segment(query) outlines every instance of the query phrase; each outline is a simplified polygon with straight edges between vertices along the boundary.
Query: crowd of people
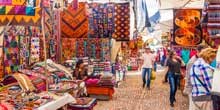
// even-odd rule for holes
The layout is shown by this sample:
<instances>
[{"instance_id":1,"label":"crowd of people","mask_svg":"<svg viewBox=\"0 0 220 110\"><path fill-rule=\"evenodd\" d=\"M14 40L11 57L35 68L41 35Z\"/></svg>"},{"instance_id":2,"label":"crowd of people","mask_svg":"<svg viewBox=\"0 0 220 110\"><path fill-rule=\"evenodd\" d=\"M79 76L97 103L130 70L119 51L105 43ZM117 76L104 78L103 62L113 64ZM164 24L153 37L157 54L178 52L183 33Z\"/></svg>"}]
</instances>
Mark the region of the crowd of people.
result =
<instances>
[{"instance_id":1,"label":"crowd of people","mask_svg":"<svg viewBox=\"0 0 220 110\"><path fill-rule=\"evenodd\" d=\"M176 100L175 95L176 97L176 92L180 86L180 82L181 78L185 79L185 86L183 91L183 95L187 95L189 100L189 110L220 110L219 103L220 97L212 95L211 91L212 85L213 76L216 63L216 60L217 50L203 45L199 45L196 50L197 50L197 54L196 54L192 57L186 65L183 60L180 55L179 57L177 54L174 50L169 50L167 54L168 54L164 64L165 68L166 66L165 74L165 78L164 83L169 82L170 88L170 106L173 107ZM150 89L151 76L152 70L156 67L155 63L156 57L151 51L151 49L147 47L144 52L140 58L143 61L142 66L142 73L143 87L144 89L146 85L148 89ZM184 74L184 78L182 75L182 67L186 70Z\"/></svg>"}]
</instances>

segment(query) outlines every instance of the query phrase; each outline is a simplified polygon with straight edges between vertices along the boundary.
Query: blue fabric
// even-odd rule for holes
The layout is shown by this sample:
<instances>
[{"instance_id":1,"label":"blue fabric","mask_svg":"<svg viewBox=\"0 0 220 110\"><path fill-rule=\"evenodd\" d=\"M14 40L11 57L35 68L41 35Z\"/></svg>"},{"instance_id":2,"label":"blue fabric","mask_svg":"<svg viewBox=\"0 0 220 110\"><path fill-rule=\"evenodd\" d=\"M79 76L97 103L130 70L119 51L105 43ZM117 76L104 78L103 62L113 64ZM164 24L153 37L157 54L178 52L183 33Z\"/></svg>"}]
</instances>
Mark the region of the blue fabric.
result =
<instances>
[{"instance_id":1,"label":"blue fabric","mask_svg":"<svg viewBox=\"0 0 220 110\"><path fill-rule=\"evenodd\" d=\"M180 80L180 79L179 75L175 75L174 73L169 72L168 75L170 87L170 103L173 104L174 102L175 101L176 101L175 97L177 89L178 84Z\"/></svg>"},{"instance_id":2,"label":"blue fabric","mask_svg":"<svg viewBox=\"0 0 220 110\"><path fill-rule=\"evenodd\" d=\"M190 50L184 50L184 48L181 52L181 55L183 60L186 65L190 59Z\"/></svg>"},{"instance_id":3,"label":"blue fabric","mask_svg":"<svg viewBox=\"0 0 220 110\"><path fill-rule=\"evenodd\" d=\"M147 87L150 87L151 78L150 80L151 76L152 70L151 68L143 68L142 75L142 77L144 85L146 84L146 74L147 76Z\"/></svg>"},{"instance_id":4,"label":"blue fabric","mask_svg":"<svg viewBox=\"0 0 220 110\"><path fill-rule=\"evenodd\" d=\"M199 58L193 65L190 72L191 81L193 89L192 91L192 95L195 96L206 95L210 95L210 91L212 87L211 82L213 78L213 68L208 64L201 58ZM201 80L204 85L203 85L199 82L198 77ZM210 90L206 90L203 88L206 88Z\"/></svg>"},{"instance_id":5,"label":"blue fabric","mask_svg":"<svg viewBox=\"0 0 220 110\"><path fill-rule=\"evenodd\" d=\"M213 61L210 65L215 68L217 64L216 58L214 61L213 59Z\"/></svg>"},{"instance_id":6,"label":"blue fabric","mask_svg":"<svg viewBox=\"0 0 220 110\"><path fill-rule=\"evenodd\" d=\"M137 25L137 29L139 33L140 32L146 27L150 27L150 23L148 15L147 7L146 2L146 0L137 0L135 3L137 4L134 6L138 6L135 8L137 9L136 12Z\"/></svg>"}]
</instances>

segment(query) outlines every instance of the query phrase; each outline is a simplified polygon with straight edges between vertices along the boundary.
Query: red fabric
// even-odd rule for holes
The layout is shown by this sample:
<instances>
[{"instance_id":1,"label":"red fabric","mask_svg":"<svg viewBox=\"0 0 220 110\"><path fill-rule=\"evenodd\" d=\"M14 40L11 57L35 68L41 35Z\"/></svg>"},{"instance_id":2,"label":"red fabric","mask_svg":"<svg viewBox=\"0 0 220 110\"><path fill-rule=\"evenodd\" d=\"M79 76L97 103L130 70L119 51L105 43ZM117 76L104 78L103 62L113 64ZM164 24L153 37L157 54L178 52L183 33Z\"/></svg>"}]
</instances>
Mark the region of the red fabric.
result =
<instances>
[{"instance_id":1,"label":"red fabric","mask_svg":"<svg viewBox=\"0 0 220 110\"><path fill-rule=\"evenodd\" d=\"M196 50L192 50L190 53L190 58L191 58L198 53L197 52Z\"/></svg>"},{"instance_id":2,"label":"red fabric","mask_svg":"<svg viewBox=\"0 0 220 110\"><path fill-rule=\"evenodd\" d=\"M5 105L1 104L0 105L1 110L8 110L8 109Z\"/></svg>"}]
</instances>

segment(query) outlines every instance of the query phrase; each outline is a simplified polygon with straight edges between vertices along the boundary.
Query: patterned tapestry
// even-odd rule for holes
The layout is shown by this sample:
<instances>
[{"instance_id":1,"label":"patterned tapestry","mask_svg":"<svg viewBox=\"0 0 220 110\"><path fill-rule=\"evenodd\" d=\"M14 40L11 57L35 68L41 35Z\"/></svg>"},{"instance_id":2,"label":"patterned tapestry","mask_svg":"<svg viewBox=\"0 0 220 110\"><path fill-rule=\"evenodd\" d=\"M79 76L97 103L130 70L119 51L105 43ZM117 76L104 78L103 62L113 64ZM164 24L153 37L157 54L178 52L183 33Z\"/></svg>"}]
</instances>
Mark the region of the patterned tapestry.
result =
<instances>
[{"instance_id":1,"label":"patterned tapestry","mask_svg":"<svg viewBox=\"0 0 220 110\"><path fill-rule=\"evenodd\" d=\"M80 58L85 57L86 57L87 53L86 55L87 49L86 50L87 44L87 39L86 38L83 38L75 40L77 41L76 46L77 51L76 52L76 56Z\"/></svg>"},{"instance_id":2,"label":"patterned tapestry","mask_svg":"<svg viewBox=\"0 0 220 110\"><path fill-rule=\"evenodd\" d=\"M88 36L88 17L86 15L86 10L85 3L79 3L79 5L78 9L74 10L71 5L66 9L62 12L61 13L61 36L64 38L87 38Z\"/></svg>"},{"instance_id":3,"label":"patterned tapestry","mask_svg":"<svg viewBox=\"0 0 220 110\"><path fill-rule=\"evenodd\" d=\"M200 24L201 20L201 9L175 9L174 12L174 32L173 43L174 45L189 46L195 46L201 43L202 41L202 32Z\"/></svg>"},{"instance_id":4,"label":"patterned tapestry","mask_svg":"<svg viewBox=\"0 0 220 110\"><path fill-rule=\"evenodd\" d=\"M115 12L116 10L115 15L116 13L115 18L115 31L113 35L113 39L114 38L118 41L129 41L130 39L130 10L129 3L117 3L119 4L115 4Z\"/></svg>"},{"instance_id":5,"label":"patterned tapestry","mask_svg":"<svg viewBox=\"0 0 220 110\"><path fill-rule=\"evenodd\" d=\"M4 44L3 43L4 47L4 75L8 75L18 71L19 67L19 36L9 35L4 35L4 42L3 40Z\"/></svg>"},{"instance_id":6,"label":"patterned tapestry","mask_svg":"<svg viewBox=\"0 0 220 110\"><path fill-rule=\"evenodd\" d=\"M101 46L100 48L101 45L99 44L101 43L100 40L101 42L100 38L89 38L88 41L87 51L87 55L91 58L96 59L100 58L100 54Z\"/></svg>"},{"instance_id":7,"label":"patterned tapestry","mask_svg":"<svg viewBox=\"0 0 220 110\"><path fill-rule=\"evenodd\" d=\"M30 57L30 64L33 64L40 61L40 39L38 35L34 35L36 36L32 36L31 39L31 45L30 49L31 47L30 52L31 50Z\"/></svg>"},{"instance_id":8,"label":"patterned tapestry","mask_svg":"<svg viewBox=\"0 0 220 110\"><path fill-rule=\"evenodd\" d=\"M29 49L29 45L30 37L28 36L19 36L20 38L20 44L19 42L20 48L20 68L23 69L28 66L29 62L29 56L30 54Z\"/></svg>"},{"instance_id":9,"label":"patterned tapestry","mask_svg":"<svg viewBox=\"0 0 220 110\"><path fill-rule=\"evenodd\" d=\"M69 60L73 58L74 57L76 57L76 39L74 38L63 38L61 39L62 41L62 61Z\"/></svg>"},{"instance_id":10,"label":"patterned tapestry","mask_svg":"<svg viewBox=\"0 0 220 110\"><path fill-rule=\"evenodd\" d=\"M111 52L110 47L110 40L107 38L103 39L101 39L101 49L102 47L101 52L101 60L104 61L110 61L110 50Z\"/></svg>"},{"instance_id":11,"label":"patterned tapestry","mask_svg":"<svg viewBox=\"0 0 220 110\"><path fill-rule=\"evenodd\" d=\"M96 3L93 3L89 4L89 37L92 38L112 38L112 34L114 33L114 12L115 12L114 8L114 4L108 3L104 4Z\"/></svg>"},{"instance_id":12,"label":"patterned tapestry","mask_svg":"<svg viewBox=\"0 0 220 110\"><path fill-rule=\"evenodd\" d=\"M0 0L0 16L1 14L0 21L0 25L6 25L10 22L14 25L29 25L27 26L34 25L32 26L40 25L41 17L41 11L40 4L40 0Z\"/></svg>"}]
</instances>

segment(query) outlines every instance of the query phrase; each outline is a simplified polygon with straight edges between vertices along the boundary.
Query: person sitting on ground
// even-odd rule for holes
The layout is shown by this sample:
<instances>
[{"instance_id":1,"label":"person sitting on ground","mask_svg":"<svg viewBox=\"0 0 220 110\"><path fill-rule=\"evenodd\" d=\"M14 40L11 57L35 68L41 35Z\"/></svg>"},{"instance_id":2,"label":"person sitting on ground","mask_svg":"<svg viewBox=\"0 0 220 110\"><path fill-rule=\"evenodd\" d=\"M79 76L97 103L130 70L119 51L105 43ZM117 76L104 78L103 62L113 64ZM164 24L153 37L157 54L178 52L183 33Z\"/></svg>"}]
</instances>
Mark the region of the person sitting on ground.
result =
<instances>
[{"instance_id":1,"label":"person sitting on ground","mask_svg":"<svg viewBox=\"0 0 220 110\"><path fill-rule=\"evenodd\" d=\"M79 60L76 65L75 69L73 73L73 78L77 80L86 80L88 76L88 74L87 70L84 65L83 60Z\"/></svg>"}]
</instances>

